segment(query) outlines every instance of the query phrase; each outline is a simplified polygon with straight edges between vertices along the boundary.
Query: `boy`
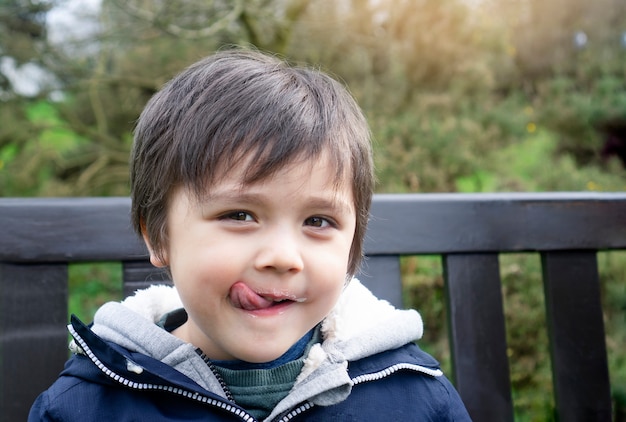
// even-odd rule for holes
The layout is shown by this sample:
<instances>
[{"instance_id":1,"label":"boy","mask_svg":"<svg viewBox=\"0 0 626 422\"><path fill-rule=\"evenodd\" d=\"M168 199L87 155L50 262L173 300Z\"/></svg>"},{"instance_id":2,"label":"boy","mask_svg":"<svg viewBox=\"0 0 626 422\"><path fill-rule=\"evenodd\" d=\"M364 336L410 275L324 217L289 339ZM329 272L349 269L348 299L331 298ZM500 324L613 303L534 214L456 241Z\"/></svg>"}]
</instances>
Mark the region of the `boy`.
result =
<instances>
[{"instance_id":1,"label":"boy","mask_svg":"<svg viewBox=\"0 0 626 422\"><path fill-rule=\"evenodd\" d=\"M232 50L219 53L196 63L172 80L149 101L137 124L131 163L132 218L136 230L145 238L153 265L168 269L176 288L159 286L142 291L120 303L107 303L96 313L92 329L73 318L70 328L75 353L58 380L34 403L29 420L89 421L98 420L247 421L470 420L459 396L441 372L436 361L412 343L422 335L422 320L415 310L398 310L376 298L353 277L358 269L374 183L369 131L360 109L340 83L317 71L291 67L272 57L255 52Z\"/></svg>"}]
</instances>

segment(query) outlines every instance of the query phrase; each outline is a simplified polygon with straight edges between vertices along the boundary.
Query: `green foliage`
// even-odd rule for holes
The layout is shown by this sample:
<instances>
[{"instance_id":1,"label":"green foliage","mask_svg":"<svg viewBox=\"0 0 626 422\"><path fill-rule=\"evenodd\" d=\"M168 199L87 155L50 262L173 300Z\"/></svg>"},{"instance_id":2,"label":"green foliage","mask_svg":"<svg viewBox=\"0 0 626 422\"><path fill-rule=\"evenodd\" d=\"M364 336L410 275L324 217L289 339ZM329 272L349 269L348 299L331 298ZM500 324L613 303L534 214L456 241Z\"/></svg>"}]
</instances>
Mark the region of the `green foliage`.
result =
<instances>
[{"instance_id":1,"label":"green foliage","mask_svg":"<svg viewBox=\"0 0 626 422\"><path fill-rule=\"evenodd\" d=\"M68 316L73 314L79 317L83 321L87 323L91 322L96 311L101 305L108 301L122 299L122 281L121 277L122 271L121 264L117 263L87 263L83 264L72 264L69 268L69 290L71 294L69 298L68 311Z\"/></svg>"},{"instance_id":2,"label":"green foliage","mask_svg":"<svg viewBox=\"0 0 626 422\"><path fill-rule=\"evenodd\" d=\"M525 135L528 120L522 100L515 98L501 100L488 97L449 93L424 94L415 99L412 109L392 116L387 115L377 116L370 120L376 143L376 162L381 182L380 190L388 192L445 192L458 190L460 182L464 190L471 189L476 183L483 191L493 189L492 167L495 163L490 158L497 152L515 143L518 138Z\"/></svg>"},{"instance_id":3,"label":"green foliage","mask_svg":"<svg viewBox=\"0 0 626 422\"><path fill-rule=\"evenodd\" d=\"M401 268L403 275L403 293L404 305L409 308L417 309L420 313L424 322L424 333L423 338L419 343L420 347L434 356L440 361L442 369L446 374L452 374L451 367L451 360L449 348L443 278L441 257L436 256L409 256L401 258Z\"/></svg>"},{"instance_id":4,"label":"green foliage","mask_svg":"<svg viewBox=\"0 0 626 422\"><path fill-rule=\"evenodd\" d=\"M543 296L543 289L539 256L532 254L512 254L501 256L500 261L505 317L507 329L507 341L511 378L514 394L514 404L517 415L546 415L546 410L554 407L552 396L551 375Z\"/></svg>"},{"instance_id":5,"label":"green foliage","mask_svg":"<svg viewBox=\"0 0 626 422\"><path fill-rule=\"evenodd\" d=\"M41 129L40 135L36 145L37 149L42 149L60 155L66 154L79 146L88 142L86 139L82 138L75 133L71 131L66 122L61 119L56 108L49 102L35 102L26 109L26 115L31 124Z\"/></svg>"},{"instance_id":6,"label":"green foliage","mask_svg":"<svg viewBox=\"0 0 626 422\"><path fill-rule=\"evenodd\" d=\"M558 142L554 134L542 129L533 129L533 133L529 134L518 142L498 150L488 153L488 164L474 173L456 179L456 188L460 192L527 191L615 191L626 190L626 180L622 177L615 177L624 171L614 165L614 174L609 173L595 166L579 166L571 155L557 153Z\"/></svg>"},{"instance_id":7,"label":"green foliage","mask_svg":"<svg viewBox=\"0 0 626 422\"><path fill-rule=\"evenodd\" d=\"M623 75L619 78L617 73L601 74L595 79L579 77L579 80L563 76L542 83L537 86L541 94L536 100L537 108L541 113L538 119L541 124L559 136L558 148L559 152L572 155L578 165L599 164L599 147L603 142L601 130L603 123L615 120L626 120L626 86Z\"/></svg>"},{"instance_id":8,"label":"green foliage","mask_svg":"<svg viewBox=\"0 0 626 422\"><path fill-rule=\"evenodd\" d=\"M25 123L31 126L30 132L31 137L18 143L8 143L0 148L0 165L4 171L0 175L0 194L5 196L16 195L36 195L46 188L42 187L50 182L61 157L69 152L84 140L76 136L59 117L57 111L52 105L45 102L31 102L24 107Z\"/></svg>"},{"instance_id":9,"label":"green foliage","mask_svg":"<svg viewBox=\"0 0 626 422\"><path fill-rule=\"evenodd\" d=\"M624 327L626 323L626 286L624 282L626 278L626 252L622 251L602 252L598 256L598 262L603 299L604 320L605 326L609 371L615 408L626 413L626 355L623 350L626 343L626 331Z\"/></svg>"}]
</instances>

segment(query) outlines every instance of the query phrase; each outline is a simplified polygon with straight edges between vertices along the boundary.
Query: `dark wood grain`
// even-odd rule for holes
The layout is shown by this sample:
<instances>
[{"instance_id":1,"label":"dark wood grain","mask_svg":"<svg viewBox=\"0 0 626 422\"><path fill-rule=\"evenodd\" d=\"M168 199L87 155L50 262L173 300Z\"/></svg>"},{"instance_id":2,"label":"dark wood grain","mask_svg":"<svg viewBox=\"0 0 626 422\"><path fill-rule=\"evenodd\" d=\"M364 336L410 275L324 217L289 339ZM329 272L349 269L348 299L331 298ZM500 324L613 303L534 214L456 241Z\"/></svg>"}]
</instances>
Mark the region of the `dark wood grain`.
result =
<instances>
[{"instance_id":1,"label":"dark wood grain","mask_svg":"<svg viewBox=\"0 0 626 422\"><path fill-rule=\"evenodd\" d=\"M498 258L498 254L449 254L444 256L444 272L448 311L451 354L454 371L454 380L458 390L474 420L481 421L513 421L513 408L510 387L509 368L506 350L506 337Z\"/></svg>"},{"instance_id":2,"label":"dark wood grain","mask_svg":"<svg viewBox=\"0 0 626 422\"><path fill-rule=\"evenodd\" d=\"M68 355L67 344L67 266L63 264L56 265L48 264L29 265L0 263L0 416L2 421L25 421L30 407L38 394L50 385L51 381L58 376Z\"/></svg>"}]
</instances>

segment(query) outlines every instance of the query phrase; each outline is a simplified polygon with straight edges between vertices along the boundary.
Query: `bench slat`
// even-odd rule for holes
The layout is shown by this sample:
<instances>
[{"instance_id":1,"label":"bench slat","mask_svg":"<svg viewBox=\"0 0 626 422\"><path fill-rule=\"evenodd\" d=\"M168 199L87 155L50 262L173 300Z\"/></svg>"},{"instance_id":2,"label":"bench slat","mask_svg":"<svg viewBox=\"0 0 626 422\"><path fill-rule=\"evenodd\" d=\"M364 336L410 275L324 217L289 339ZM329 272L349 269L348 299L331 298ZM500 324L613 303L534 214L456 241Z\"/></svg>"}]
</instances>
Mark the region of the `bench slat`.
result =
<instances>
[{"instance_id":1,"label":"bench slat","mask_svg":"<svg viewBox=\"0 0 626 422\"><path fill-rule=\"evenodd\" d=\"M584 251L567 251L542 253L547 322L550 341L556 405L559 421L611 421L611 401L609 377L596 253Z\"/></svg>"},{"instance_id":2,"label":"bench slat","mask_svg":"<svg viewBox=\"0 0 626 422\"><path fill-rule=\"evenodd\" d=\"M133 295L136 290L143 289L155 284L171 284L171 280L166 270L154 267L148 260L140 260L138 261L125 261L122 263L123 277L123 293L124 297Z\"/></svg>"},{"instance_id":3,"label":"bench slat","mask_svg":"<svg viewBox=\"0 0 626 422\"><path fill-rule=\"evenodd\" d=\"M403 308L402 291L402 286L399 257L394 255L388 256L383 255L381 256L369 256L364 260L361 271L357 276L361 282L371 290L378 298L386 300L398 308Z\"/></svg>"},{"instance_id":4,"label":"bench slat","mask_svg":"<svg viewBox=\"0 0 626 422\"><path fill-rule=\"evenodd\" d=\"M133 232L130 221L130 198L0 198L0 222L2 222L2 236L0 236L0 261L11 262L53 262L118 261L130 258L146 258L147 250L137 235Z\"/></svg>"},{"instance_id":5,"label":"bench slat","mask_svg":"<svg viewBox=\"0 0 626 422\"><path fill-rule=\"evenodd\" d=\"M403 195L385 194L377 195L372 205L372 215L365 243L366 254L422 254L488 252L546 251L576 248L593 250L626 248L626 193L507 193L503 194L411 194Z\"/></svg>"},{"instance_id":6,"label":"bench slat","mask_svg":"<svg viewBox=\"0 0 626 422\"><path fill-rule=\"evenodd\" d=\"M489 422L502 422L513 421L513 408L510 390L510 379L508 361L506 350L506 337L498 258L498 254L450 254L444 256L444 274L449 320L450 349L455 378L455 384L473 420Z\"/></svg>"},{"instance_id":7,"label":"bench slat","mask_svg":"<svg viewBox=\"0 0 626 422\"><path fill-rule=\"evenodd\" d=\"M67 320L67 265L25 265L0 263L0 413L2 420L13 421L25 421L31 405L38 394L47 388L58 375L68 357L66 324Z\"/></svg>"},{"instance_id":8,"label":"bench slat","mask_svg":"<svg viewBox=\"0 0 626 422\"><path fill-rule=\"evenodd\" d=\"M543 193L525 194L506 193L502 194L376 194L372 207L372 216L365 242L365 250L368 255L385 255L528 251L569 249L575 247L582 249L626 249L626 193ZM131 258L145 259L147 252L141 241L132 231L129 220L130 198L0 198L0 219L4 230L0 238L0 262L115 261Z\"/></svg>"}]
</instances>

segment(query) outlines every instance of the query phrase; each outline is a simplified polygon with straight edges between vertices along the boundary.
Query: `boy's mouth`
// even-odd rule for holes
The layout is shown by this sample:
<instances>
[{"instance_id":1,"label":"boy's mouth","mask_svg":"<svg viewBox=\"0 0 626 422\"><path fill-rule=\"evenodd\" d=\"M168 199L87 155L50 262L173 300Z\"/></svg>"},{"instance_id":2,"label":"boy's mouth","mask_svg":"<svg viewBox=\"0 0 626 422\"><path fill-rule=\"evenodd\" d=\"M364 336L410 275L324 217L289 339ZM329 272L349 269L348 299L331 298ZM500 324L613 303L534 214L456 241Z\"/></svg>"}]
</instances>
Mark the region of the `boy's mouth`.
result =
<instances>
[{"instance_id":1,"label":"boy's mouth","mask_svg":"<svg viewBox=\"0 0 626 422\"><path fill-rule=\"evenodd\" d=\"M261 310L276 306L294 302L304 302L304 299L300 299L293 296L282 293L258 293L251 289L249 286L242 282L237 282L230 288L229 297L234 307L249 311Z\"/></svg>"}]
</instances>

